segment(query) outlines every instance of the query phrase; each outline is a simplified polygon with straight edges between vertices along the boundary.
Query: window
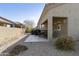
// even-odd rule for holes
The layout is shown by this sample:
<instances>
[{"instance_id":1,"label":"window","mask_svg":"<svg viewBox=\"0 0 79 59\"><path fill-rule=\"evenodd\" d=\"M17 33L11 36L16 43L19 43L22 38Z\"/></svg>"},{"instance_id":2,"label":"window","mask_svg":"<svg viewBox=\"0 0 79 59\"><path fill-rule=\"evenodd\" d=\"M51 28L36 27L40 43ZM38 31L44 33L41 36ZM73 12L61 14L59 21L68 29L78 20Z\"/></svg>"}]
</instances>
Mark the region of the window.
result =
<instances>
[{"instance_id":1,"label":"window","mask_svg":"<svg viewBox=\"0 0 79 59\"><path fill-rule=\"evenodd\" d=\"M60 31L61 31L61 24L58 24L58 26L57 30Z\"/></svg>"},{"instance_id":2,"label":"window","mask_svg":"<svg viewBox=\"0 0 79 59\"><path fill-rule=\"evenodd\" d=\"M9 27L11 26L7 24L7 27Z\"/></svg>"},{"instance_id":3,"label":"window","mask_svg":"<svg viewBox=\"0 0 79 59\"><path fill-rule=\"evenodd\" d=\"M41 27L44 27L44 24L42 24Z\"/></svg>"}]
</instances>

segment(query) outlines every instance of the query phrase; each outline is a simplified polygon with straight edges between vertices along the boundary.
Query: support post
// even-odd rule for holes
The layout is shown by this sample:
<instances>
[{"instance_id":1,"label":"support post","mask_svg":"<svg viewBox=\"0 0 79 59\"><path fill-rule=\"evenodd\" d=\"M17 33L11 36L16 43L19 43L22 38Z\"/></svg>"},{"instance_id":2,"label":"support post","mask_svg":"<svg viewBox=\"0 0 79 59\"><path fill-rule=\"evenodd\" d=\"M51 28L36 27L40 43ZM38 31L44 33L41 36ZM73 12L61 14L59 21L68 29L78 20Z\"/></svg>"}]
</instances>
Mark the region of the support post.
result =
<instances>
[{"instance_id":1,"label":"support post","mask_svg":"<svg viewBox=\"0 0 79 59\"><path fill-rule=\"evenodd\" d=\"M52 17L49 17L48 20L48 39L52 41L53 39L53 24L52 26L53 22Z\"/></svg>"}]
</instances>

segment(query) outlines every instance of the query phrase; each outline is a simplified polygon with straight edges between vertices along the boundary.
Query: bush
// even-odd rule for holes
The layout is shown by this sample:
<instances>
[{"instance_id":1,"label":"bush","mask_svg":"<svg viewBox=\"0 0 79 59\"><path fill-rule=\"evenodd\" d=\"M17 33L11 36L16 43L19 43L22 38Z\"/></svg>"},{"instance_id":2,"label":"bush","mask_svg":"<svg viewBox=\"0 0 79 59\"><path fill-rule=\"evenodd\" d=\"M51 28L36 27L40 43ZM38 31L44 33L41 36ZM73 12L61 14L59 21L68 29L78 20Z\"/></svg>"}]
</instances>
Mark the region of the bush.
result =
<instances>
[{"instance_id":1,"label":"bush","mask_svg":"<svg viewBox=\"0 0 79 59\"><path fill-rule=\"evenodd\" d=\"M74 50L75 44L75 42L72 37L61 37L57 38L57 40L55 41L55 45L57 49L64 50Z\"/></svg>"},{"instance_id":2,"label":"bush","mask_svg":"<svg viewBox=\"0 0 79 59\"><path fill-rule=\"evenodd\" d=\"M14 47L9 53L10 56L14 56L19 54L19 53L24 51L28 49L26 46L22 45L18 45Z\"/></svg>"},{"instance_id":3,"label":"bush","mask_svg":"<svg viewBox=\"0 0 79 59\"><path fill-rule=\"evenodd\" d=\"M25 33L31 33L32 32L32 28L26 28L25 31Z\"/></svg>"}]
</instances>

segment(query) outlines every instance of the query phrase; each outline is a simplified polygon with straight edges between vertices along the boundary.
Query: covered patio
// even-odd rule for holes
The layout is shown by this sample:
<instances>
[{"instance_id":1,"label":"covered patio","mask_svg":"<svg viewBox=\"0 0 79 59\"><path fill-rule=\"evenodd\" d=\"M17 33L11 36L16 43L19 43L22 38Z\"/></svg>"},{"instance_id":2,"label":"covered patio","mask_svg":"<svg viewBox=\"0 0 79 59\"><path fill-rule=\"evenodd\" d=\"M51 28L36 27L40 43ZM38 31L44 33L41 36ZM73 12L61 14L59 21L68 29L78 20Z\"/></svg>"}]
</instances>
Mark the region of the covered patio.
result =
<instances>
[{"instance_id":1,"label":"covered patio","mask_svg":"<svg viewBox=\"0 0 79 59\"><path fill-rule=\"evenodd\" d=\"M48 20L44 21L41 25L41 30L40 28L41 32L41 35L47 38L48 38L47 33L48 35L47 31L48 33Z\"/></svg>"},{"instance_id":2,"label":"covered patio","mask_svg":"<svg viewBox=\"0 0 79 59\"><path fill-rule=\"evenodd\" d=\"M54 17L54 15L51 19L49 18L43 22L42 21L40 30L43 31L44 31L42 35L46 35L47 38L53 40L51 39L56 38L62 36L67 36L68 34L68 24L67 17Z\"/></svg>"}]
</instances>

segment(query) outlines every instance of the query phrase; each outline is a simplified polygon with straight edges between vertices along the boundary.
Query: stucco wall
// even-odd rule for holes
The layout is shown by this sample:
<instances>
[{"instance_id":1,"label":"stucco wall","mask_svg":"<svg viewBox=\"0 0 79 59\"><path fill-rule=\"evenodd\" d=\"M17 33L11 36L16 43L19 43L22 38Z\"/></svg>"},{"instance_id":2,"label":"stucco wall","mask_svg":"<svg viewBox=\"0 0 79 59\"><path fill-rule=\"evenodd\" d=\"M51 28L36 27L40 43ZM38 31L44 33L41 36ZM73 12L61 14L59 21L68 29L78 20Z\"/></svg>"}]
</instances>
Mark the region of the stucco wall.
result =
<instances>
[{"instance_id":1,"label":"stucco wall","mask_svg":"<svg viewBox=\"0 0 79 59\"><path fill-rule=\"evenodd\" d=\"M3 47L15 41L15 40L23 35L24 35L23 30L19 28L12 28L4 27L0 26L0 45L0 49L3 49L1 47Z\"/></svg>"},{"instance_id":2,"label":"stucco wall","mask_svg":"<svg viewBox=\"0 0 79 59\"><path fill-rule=\"evenodd\" d=\"M53 9L49 10L48 14L47 12L46 15L42 17L42 19L41 23L47 19L48 19L48 21L52 19L53 16L64 17L68 17L68 34L69 36L73 36L75 39L79 38L79 4L64 4L55 8L51 8ZM50 33L48 35L51 33L52 35L51 31L52 33L52 29L50 29ZM50 24L51 24L51 22L47 22ZM50 6L49 5L49 7L50 7ZM49 29L49 28L48 27L48 29Z\"/></svg>"}]
</instances>

